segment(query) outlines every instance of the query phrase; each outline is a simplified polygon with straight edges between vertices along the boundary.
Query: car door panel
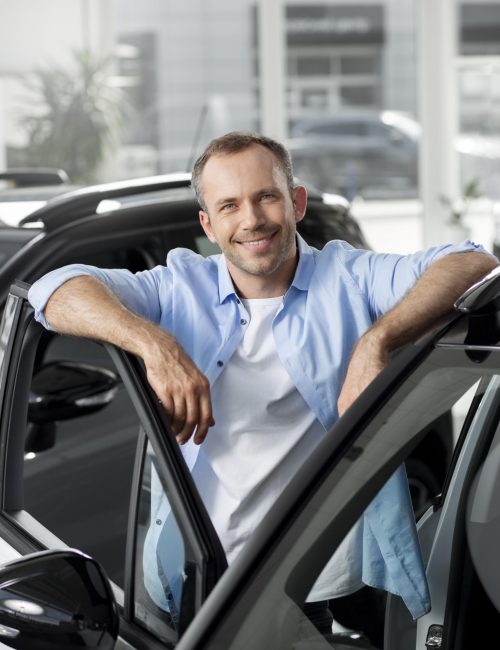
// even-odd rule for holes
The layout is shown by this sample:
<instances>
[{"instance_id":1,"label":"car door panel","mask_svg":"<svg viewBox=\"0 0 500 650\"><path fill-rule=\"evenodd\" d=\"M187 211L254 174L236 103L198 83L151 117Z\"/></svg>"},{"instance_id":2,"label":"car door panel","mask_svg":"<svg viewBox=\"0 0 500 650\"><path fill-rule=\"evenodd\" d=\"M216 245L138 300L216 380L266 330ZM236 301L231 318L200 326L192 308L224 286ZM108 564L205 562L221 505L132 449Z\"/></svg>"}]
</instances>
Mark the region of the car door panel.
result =
<instances>
[{"instance_id":1,"label":"car door panel","mask_svg":"<svg viewBox=\"0 0 500 650\"><path fill-rule=\"evenodd\" d=\"M120 444L127 435L119 425L114 434L102 426L93 431L93 419L68 421L73 431L58 431L61 447L50 446L37 453L42 461L34 474L25 468L24 444L32 373L37 361L43 364L43 355L37 355L37 347L47 334L33 319L32 307L26 301L27 287L19 285L9 301L2 331L4 345L1 392L4 398L2 402L2 507L0 525L12 528L10 537L14 550L23 553L39 549L64 547L67 534L73 547L89 532L91 521L80 520L84 504L72 499L73 518L71 535L66 523L55 536L51 533L50 517L41 523L24 509L23 473L30 480L38 474L47 476L39 486L40 503L45 499L50 516L57 519L59 504L64 501L68 485L77 475L89 479L74 493L86 498L98 474L107 475L107 491L101 491L100 505L106 513L111 514L110 506L106 505L114 490L114 481L124 478L119 473L128 473L124 498L128 514L124 520L114 522L123 532L123 541L128 536L124 557L124 591L115 586L114 591L121 606L123 647L129 642L131 647L173 647L178 639L159 638L154 629L145 629L136 615L134 591L137 587L135 567L143 559L136 556L140 493L140 474L147 445L154 448L160 481L171 503L172 514L187 550L186 576L192 571L194 588L185 597L184 616L190 620L226 567L225 556L194 486L174 438L170 432L166 416L148 385L139 361L108 345L106 354L121 376L121 385L137 414L138 427L135 432L132 461L137 449L137 460L127 469L120 459ZM114 530L106 521L97 519L93 522L94 537L102 542L102 530ZM109 425L119 423L122 406L117 402L118 413L110 411ZM37 495L35 483L33 489L25 492L33 501ZM75 338L69 347L74 350L79 341ZM165 618L165 612L159 611L157 616ZM62 508L59 517L69 511ZM43 346L45 355L51 347ZM58 347L58 355L66 348ZM51 475L55 482L47 482ZM57 507L49 508L51 502Z\"/></svg>"},{"instance_id":2,"label":"car door panel","mask_svg":"<svg viewBox=\"0 0 500 650\"><path fill-rule=\"evenodd\" d=\"M491 354L479 363L462 348L436 349L423 345L409 347L372 384L332 430L291 482L240 555L238 563L221 579L198 616L196 627L189 628L178 649L260 647L266 643L271 647L284 650L294 647L303 603L317 575L376 493L419 441L422 431L432 419L447 411L483 377L495 376L499 366L498 353ZM273 603L273 617L265 613L269 603ZM315 638L319 648L325 642ZM227 607L232 615L224 615Z\"/></svg>"}]
</instances>

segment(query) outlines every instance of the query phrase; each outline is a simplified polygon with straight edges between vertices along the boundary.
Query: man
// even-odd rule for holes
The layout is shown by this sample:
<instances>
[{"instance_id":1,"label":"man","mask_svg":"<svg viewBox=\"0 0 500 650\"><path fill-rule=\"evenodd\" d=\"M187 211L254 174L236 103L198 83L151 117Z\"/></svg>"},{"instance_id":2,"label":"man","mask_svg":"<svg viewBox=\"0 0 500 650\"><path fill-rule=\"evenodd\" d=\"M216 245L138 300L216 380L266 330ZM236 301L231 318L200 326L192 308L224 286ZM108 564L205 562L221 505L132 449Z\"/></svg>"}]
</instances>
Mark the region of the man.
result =
<instances>
[{"instance_id":1,"label":"man","mask_svg":"<svg viewBox=\"0 0 500 650\"><path fill-rule=\"evenodd\" d=\"M330 242L321 252L311 248L296 234L296 223L304 217L307 199L305 188L294 185L289 155L280 144L262 136L233 133L214 140L195 164L192 182L200 203L200 222L209 240L220 245L223 255L204 258L182 248L169 253L166 266L134 275L126 271L104 270L76 265L48 274L34 285L29 294L39 320L57 331L109 341L143 358L148 379L168 414L174 431L227 555L230 563L299 466L340 416L387 363L390 351L417 338L442 320L462 292L496 266L497 260L472 243L435 248L408 256L384 255L353 249L342 241ZM365 583L400 593L415 618L429 609L428 594L403 472L397 471L335 553L307 599L313 604L354 592ZM148 591L161 607L168 607L158 579L162 561L161 538L166 528L152 526L147 540L150 557L158 556L158 566L144 563ZM386 513L383 526L378 513Z\"/></svg>"}]
</instances>

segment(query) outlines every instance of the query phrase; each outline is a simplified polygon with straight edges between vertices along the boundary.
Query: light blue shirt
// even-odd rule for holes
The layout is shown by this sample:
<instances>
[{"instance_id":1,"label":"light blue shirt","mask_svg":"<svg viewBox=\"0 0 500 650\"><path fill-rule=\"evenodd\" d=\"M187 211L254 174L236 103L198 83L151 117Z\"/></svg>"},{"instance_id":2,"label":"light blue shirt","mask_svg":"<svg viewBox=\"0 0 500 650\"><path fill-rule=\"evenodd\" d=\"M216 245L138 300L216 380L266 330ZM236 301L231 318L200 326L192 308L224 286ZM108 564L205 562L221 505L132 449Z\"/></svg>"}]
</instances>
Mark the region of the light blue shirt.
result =
<instances>
[{"instance_id":1,"label":"light blue shirt","mask_svg":"<svg viewBox=\"0 0 500 650\"><path fill-rule=\"evenodd\" d=\"M273 321L273 333L279 358L302 396L326 431L332 427L338 417L337 401L352 350L360 336L383 314L396 304L414 284L431 263L444 255L455 252L486 251L470 241L460 245L436 247L410 255L382 254L353 248L345 242L336 240L328 243L322 251L309 247L298 235L299 261L294 278ZM91 275L103 281L133 311L160 325L173 334L198 367L213 385L238 346L249 321L249 317L233 286L223 255L203 257L187 249L175 249L169 253L166 265L135 274L125 270L106 270L80 265L72 265L49 273L33 285L28 295L38 320L47 327L43 310L52 292L65 281L77 275ZM376 496L363 515L362 556L362 582L400 595L415 619L430 610L429 595L414 522L414 518L404 469L400 468ZM181 448L189 468L193 468L199 447L190 442ZM156 550L162 532L153 528L148 535L148 543ZM154 507L159 522L166 520L157 514L163 506L158 502Z\"/></svg>"}]
</instances>

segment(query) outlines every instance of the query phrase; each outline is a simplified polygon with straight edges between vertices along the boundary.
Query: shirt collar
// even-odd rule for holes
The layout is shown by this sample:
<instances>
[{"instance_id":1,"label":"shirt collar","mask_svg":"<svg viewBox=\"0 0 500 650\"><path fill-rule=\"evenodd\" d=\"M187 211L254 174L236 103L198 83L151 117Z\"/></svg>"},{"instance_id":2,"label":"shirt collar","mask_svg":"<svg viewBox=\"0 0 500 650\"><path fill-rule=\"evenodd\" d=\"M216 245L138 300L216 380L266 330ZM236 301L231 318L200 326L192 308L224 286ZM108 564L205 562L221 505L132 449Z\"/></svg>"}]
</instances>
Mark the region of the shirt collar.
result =
<instances>
[{"instance_id":1,"label":"shirt collar","mask_svg":"<svg viewBox=\"0 0 500 650\"><path fill-rule=\"evenodd\" d=\"M299 259L296 271L291 286L302 291L307 291L309 287L310 282L315 266L313 250L297 232L296 238L299 255ZM221 305L229 295L236 295L235 289L229 273L224 255L220 254L218 261L218 272L219 298Z\"/></svg>"},{"instance_id":2,"label":"shirt collar","mask_svg":"<svg viewBox=\"0 0 500 650\"><path fill-rule=\"evenodd\" d=\"M221 254L218 260L218 273L219 295L219 299L221 304L225 301L228 296L232 294L236 296L236 294L234 286L226 264L225 256Z\"/></svg>"},{"instance_id":3,"label":"shirt collar","mask_svg":"<svg viewBox=\"0 0 500 650\"><path fill-rule=\"evenodd\" d=\"M291 286L299 290L304 291L308 290L315 266L314 249L310 247L302 237L297 233L296 238L299 255L299 259L296 271Z\"/></svg>"}]
</instances>

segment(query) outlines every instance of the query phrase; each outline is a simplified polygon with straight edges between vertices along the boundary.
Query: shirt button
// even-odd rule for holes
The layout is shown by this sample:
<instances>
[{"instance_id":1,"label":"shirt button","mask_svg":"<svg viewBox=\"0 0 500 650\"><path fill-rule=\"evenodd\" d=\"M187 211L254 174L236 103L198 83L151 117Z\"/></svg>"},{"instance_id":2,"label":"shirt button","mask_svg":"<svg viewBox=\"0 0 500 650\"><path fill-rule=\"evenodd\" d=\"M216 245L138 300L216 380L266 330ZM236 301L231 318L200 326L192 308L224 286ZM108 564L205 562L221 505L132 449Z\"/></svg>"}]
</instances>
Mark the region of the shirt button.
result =
<instances>
[{"instance_id":1,"label":"shirt button","mask_svg":"<svg viewBox=\"0 0 500 650\"><path fill-rule=\"evenodd\" d=\"M157 519L156 522L157 525L161 525L162 524L162 520L161 519Z\"/></svg>"},{"instance_id":2,"label":"shirt button","mask_svg":"<svg viewBox=\"0 0 500 650\"><path fill-rule=\"evenodd\" d=\"M219 360L217 362L217 366L220 367L222 367L224 365L223 361Z\"/></svg>"},{"instance_id":3,"label":"shirt button","mask_svg":"<svg viewBox=\"0 0 500 650\"><path fill-rule=\"evenodd\" d=\"M238 303L239 305L241 301L240 300L240 299L236 298L237 305Z\"/></svg>"},{"instance_id":4,"label":"shirt button","mask_svg":"<svg viewBox=\"0 0 500 650\"><path fill-rule=\"evenodd\" d=\"M242 318L240 321L241 325L245 325L247 324L247 320Z\"/></svg>"}]
</instances>

